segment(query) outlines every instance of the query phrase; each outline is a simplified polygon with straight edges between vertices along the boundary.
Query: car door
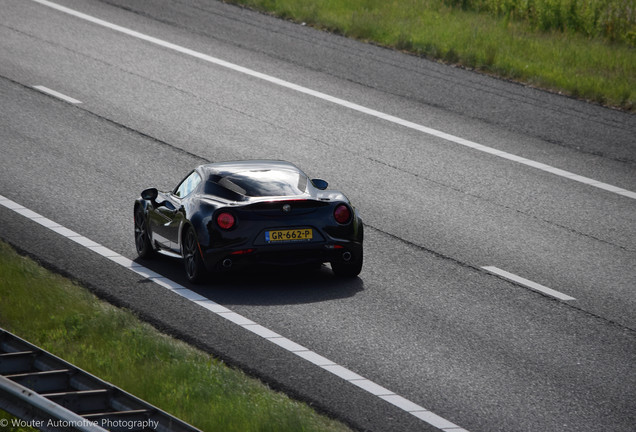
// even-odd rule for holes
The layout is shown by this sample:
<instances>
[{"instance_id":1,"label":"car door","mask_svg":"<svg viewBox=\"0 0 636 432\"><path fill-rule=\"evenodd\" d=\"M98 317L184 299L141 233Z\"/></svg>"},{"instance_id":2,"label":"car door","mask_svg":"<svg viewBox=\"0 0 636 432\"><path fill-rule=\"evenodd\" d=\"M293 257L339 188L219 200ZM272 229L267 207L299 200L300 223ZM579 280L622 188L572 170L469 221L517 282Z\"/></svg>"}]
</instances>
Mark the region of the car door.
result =
<instances>
[{"instance_id":1,"label":"car door","mask_svg":"<svg viewBox=\"0 0 636 432\"><path fill-rule=\"evenodd\" d=\"M170 241L171 233L171 226L175 217L178 206L176 206L171 192L169 193L165 193L159 192L158 196L155 202L152 210L149 214L149 219L153 241L159 245L163 249L171 249Z\"/></svg>"},{"instance_id":2,"label":"car door","mask_svg":"<svg viewBox=\"0 0 636 432\"><path fill-rule=\"evenodd\" d=\"M156 215L153 230L155 237L163 249L174 249L174 243L176 240L176 233L178 226L180 202L174 197L172 193L165 194L164 199L159 206L156 207L155 212Z\"/></svg>"},{"instance_id":3,"label":"car door","mask_svg":"<svg viewBox=\"0 0 636 432\"><path fill-rule=\"evenodd\" d=\"M190 196L201 182L201 177L196 171L192 171L173 191L167 198L168 205L161 208L161 215L166 221L164 225L164 234L169 243L169 247L176 252L180 254L180 246L179 237L182 226L186 219L185 209L182 202Z\"/></svg>"}]
</instances>

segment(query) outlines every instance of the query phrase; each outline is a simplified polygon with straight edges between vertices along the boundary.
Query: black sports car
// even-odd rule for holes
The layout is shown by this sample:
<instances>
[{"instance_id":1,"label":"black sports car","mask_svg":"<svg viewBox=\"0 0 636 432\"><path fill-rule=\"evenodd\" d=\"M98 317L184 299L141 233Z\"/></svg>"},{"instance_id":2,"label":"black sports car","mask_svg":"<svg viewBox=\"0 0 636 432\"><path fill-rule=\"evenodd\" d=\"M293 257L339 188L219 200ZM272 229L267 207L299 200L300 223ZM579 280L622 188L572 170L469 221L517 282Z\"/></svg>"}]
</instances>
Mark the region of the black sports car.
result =
<instances>
[{"instance_id":1,"label":"black sports car","mask_svg":"<svg viewBox=\"0 0 636 432\"><path fill-rule=\"evenodd\" d=\"M193 170L171 192L160 192L154 188L144 190L134 204L135 243L139 256L145 258L158 251L183 258L188 279L193 282L200 282L208 272L226 271L253 264L274 265L302 265L317 266L328 261L337 276L354 277L360 273L363 262L363 225L361 219L347 198L339 191L327 190L327 181L317 179L310 180L299 168L289 162L255 160L215 163L202 165Z\"/></svg>"}]
</instances>

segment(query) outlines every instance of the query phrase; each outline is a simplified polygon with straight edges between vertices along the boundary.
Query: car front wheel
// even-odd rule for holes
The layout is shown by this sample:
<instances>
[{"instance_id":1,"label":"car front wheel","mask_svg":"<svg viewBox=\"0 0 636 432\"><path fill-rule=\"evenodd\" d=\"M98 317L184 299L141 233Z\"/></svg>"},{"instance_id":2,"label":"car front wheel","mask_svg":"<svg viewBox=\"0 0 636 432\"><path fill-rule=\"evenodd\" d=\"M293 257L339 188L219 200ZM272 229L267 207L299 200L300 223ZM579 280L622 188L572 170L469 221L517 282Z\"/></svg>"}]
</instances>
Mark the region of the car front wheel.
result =
<instances>
[{"instance_id":1,"label":"car front wheel","mask_svg":"<svg viewBox=\"0 0 636 432\"><path fill-rule=\"evenodd\" d=\"M139 205L135 210L134 216L135 242L136 250L140 258L150 258L155 252L148 233L147 220L143 208Z\"/></svg>"},{"instance_id":2,"label":"car front wheel","mask_svg":"<svg viewBox=\"0 0 636 432\"><path fill-rule=\"evenodd\" d=\"M193 227L189 226L186 230L182 247L183 251L183 258L187 277L190 282L195 283L199 283L205 278L206 274L205 264L204 263L200 252L196 233Z\"/></svg>"}]
</instances>

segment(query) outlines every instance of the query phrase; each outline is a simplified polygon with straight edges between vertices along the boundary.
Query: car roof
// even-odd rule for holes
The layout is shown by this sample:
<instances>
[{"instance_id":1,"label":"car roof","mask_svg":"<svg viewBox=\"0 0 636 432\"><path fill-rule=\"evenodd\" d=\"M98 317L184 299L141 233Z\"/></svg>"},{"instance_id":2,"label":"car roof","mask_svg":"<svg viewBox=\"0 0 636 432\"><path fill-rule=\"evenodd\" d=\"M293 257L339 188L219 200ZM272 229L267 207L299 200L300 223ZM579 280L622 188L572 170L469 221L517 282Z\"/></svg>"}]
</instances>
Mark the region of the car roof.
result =
<instances>
[{"instance_id":1,"label":"car roof","mask_svg":"<svg viewBox=\"0 0 636 432\"><path fill-rule=\"evenodd\" d=\"M200 168L209 179L212 176L217 176L224 177L238 172L258 169L259 170L289 170L303 173L297 166L290 162L279 160L241 160L239 161L234 161L220 162L201 165Z\"/></svg>"},{"instance_id":2,"label":"car roof","mask_svg":"<svg viewBox=\"0 0 636 432\"><path fill-rule=\"evenodd\" d=\"M207 164L199 167L205 180L203 188L204 193L234 201L243 201L247 199L257 199L265 197L284 196L298 196L308 194L307 187L309 181L306 175L297 167L293 164L285 161L275 160L244 160Z\"/></svg>"}]
</instances>

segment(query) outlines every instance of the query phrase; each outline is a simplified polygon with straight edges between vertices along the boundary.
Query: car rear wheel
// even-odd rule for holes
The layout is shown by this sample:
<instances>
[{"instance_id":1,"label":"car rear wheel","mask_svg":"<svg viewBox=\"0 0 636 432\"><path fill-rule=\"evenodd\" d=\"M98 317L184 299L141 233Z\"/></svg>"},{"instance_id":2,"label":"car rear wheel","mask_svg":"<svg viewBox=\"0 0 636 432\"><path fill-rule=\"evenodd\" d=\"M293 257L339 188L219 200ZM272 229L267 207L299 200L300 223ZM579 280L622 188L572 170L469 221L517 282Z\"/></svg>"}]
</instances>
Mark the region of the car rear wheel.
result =
<instances>
[{"instance_id":1,"label":"car rear wheel","mask_svg":"<svg viewBox=\"0 0 636 432\"><path fill-rule=\"evenodd\" d=\"M363 261L363 253L361 247L357 253L352 254L351 258L347 261L343 260L335 261L331 262L331 266L333 271L336 276L346 278L351 278L355 277L359 275L362 269Z\"/></svg>"},{"instance_id":2,"label":"car rear wheel","mask_svg":"<svg viewBox=\"0 0 636 432\"><path fill-rule=\"evenodd\" d=\"M206 274L205 265L201 256L197 239L196 233L193 227L189 226L185 231L183 245L183 256L186 273L188 280L193 283L199 283L205 278Z\"/></svg>"},{"instance_id":3,"label":"car rear wheel","mask_svg":"<svg viewBox=\"0 0 636 432\"><path fill-rule=\"evenodd\" d=\"M139 257L144 258L151 257L155 252L150 240L145 213L141 206L138 206L135 210L134 217L135 241L136 249Z\"/></svg>"}]
</instances>

